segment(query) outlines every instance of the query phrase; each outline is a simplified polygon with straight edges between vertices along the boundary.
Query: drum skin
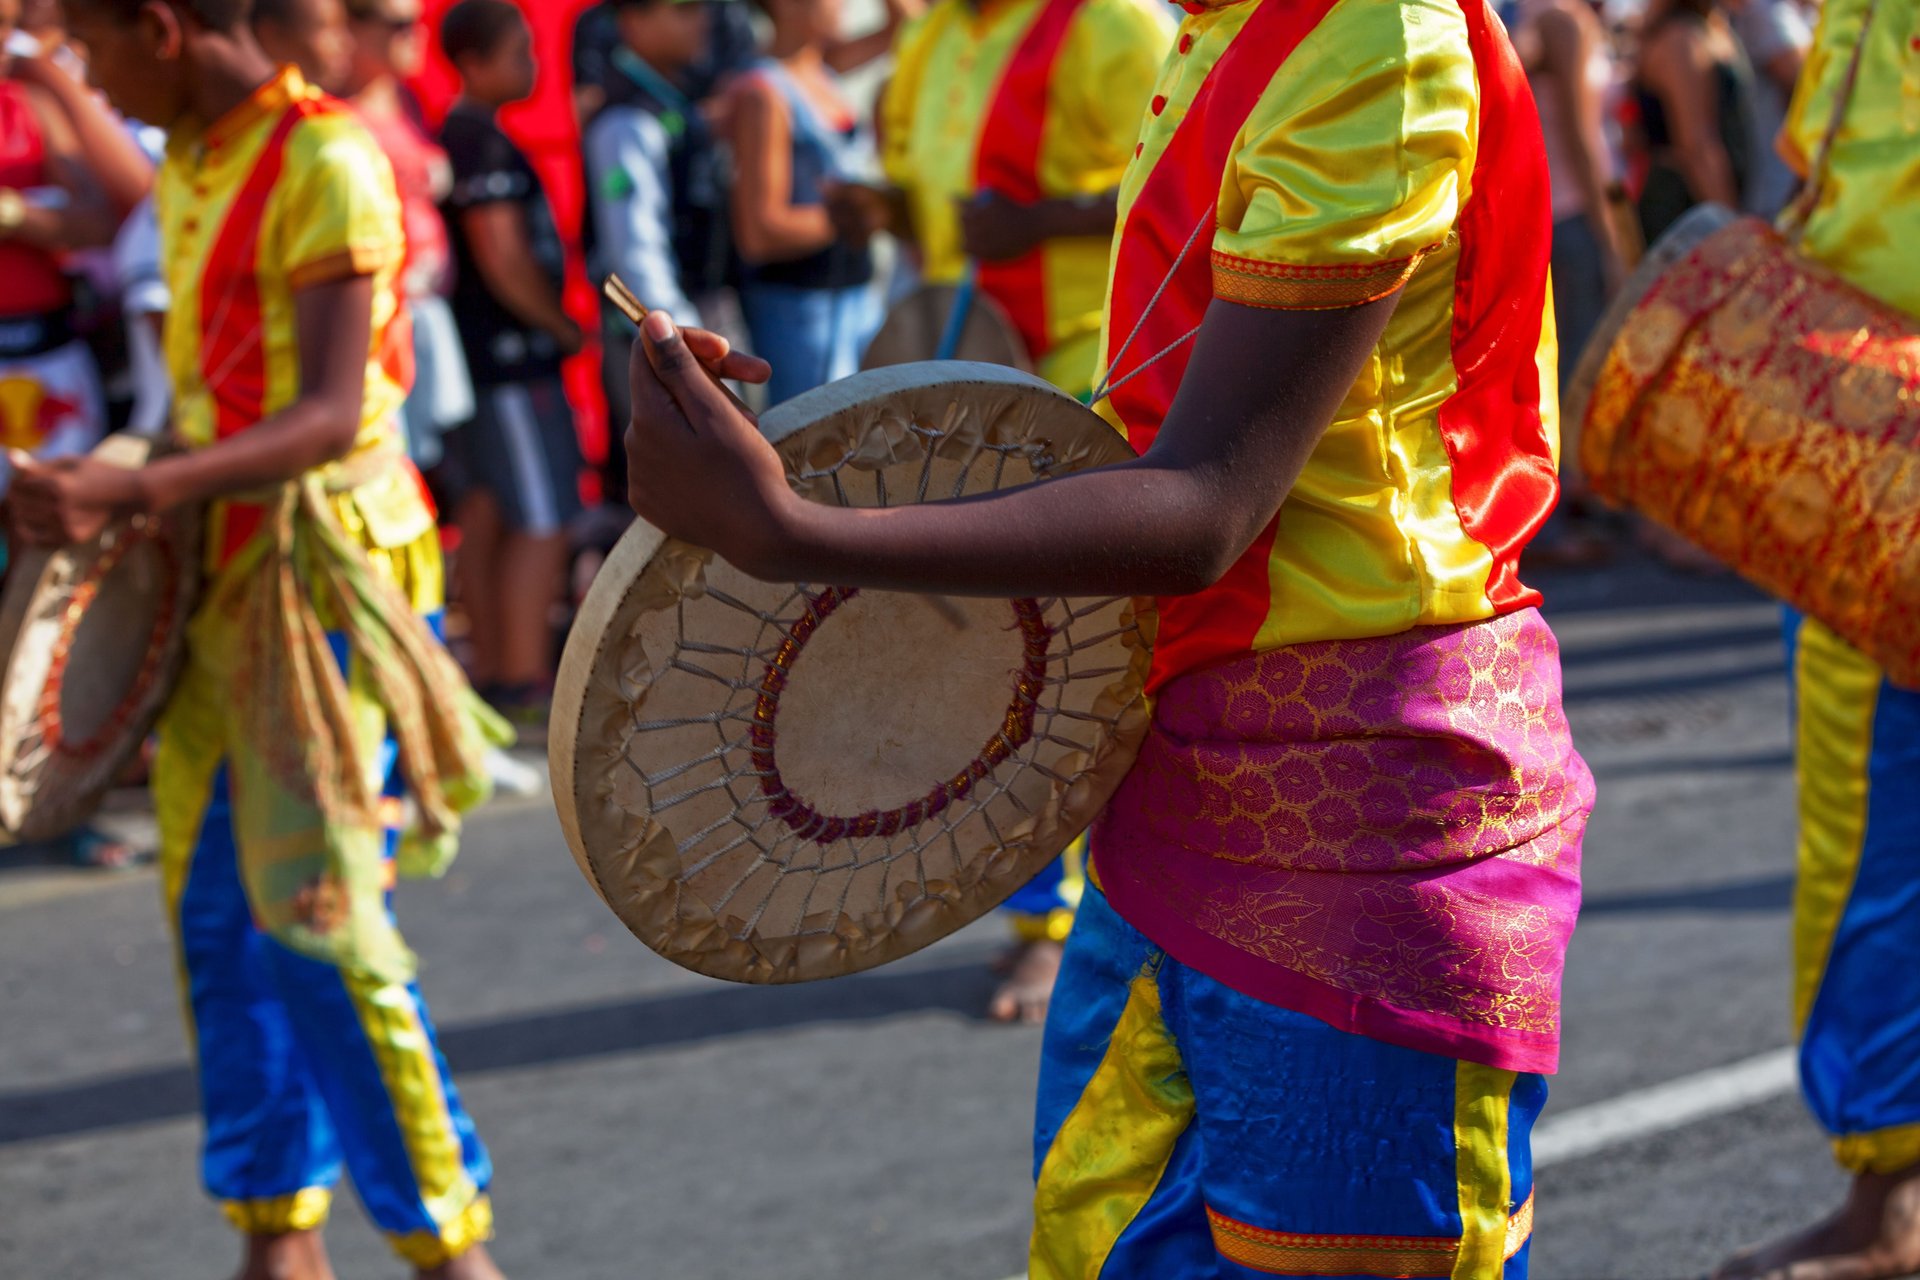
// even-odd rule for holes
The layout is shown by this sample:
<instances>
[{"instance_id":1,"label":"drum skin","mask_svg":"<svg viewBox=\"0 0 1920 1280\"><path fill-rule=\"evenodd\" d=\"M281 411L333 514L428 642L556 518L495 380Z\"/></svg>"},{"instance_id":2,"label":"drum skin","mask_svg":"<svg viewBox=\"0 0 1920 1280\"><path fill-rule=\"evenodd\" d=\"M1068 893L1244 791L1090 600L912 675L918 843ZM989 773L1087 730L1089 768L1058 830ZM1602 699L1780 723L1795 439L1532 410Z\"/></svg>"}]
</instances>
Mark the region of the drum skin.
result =
<instances>
[{"instance_id":1,"label":"drum skin","mask_svg":"<svg viewBox=\"0 0 1920 1280\"><path fill-rule=\"evenodd\" d=\"M911 953L986 913L1061 852L1096 816L1130 765L1148 724L1143 691L1154 621L1150 601L960 599L755 580L710 553L636 522L611 554L584 603L562 658L548 742L555 800L573 857L596 891L634 933L668 960L710 976L766 984L853 973ZM1084 407L1034 376L990 365L946 361L863 372L780 405L761 422L801 496L827 504L873 508L989 491L1132 457L1122 437Z\"/></svg>"},{"instance_id":2,"label":"drum skin","mask_svg":"<svg viewBox=\"0 0 1920 1280\"><path fill-rule=\"evenodd\" d=\"M1708 207L1689 214L1664 237L1585 355L1568 410L1581 415L1581 460L1592 488L1689 538L1761 587L1828 625L1885 669L1895 683L1920 688L1920 320L1881 303L1796 253L1769 225Z\"/></svg>"},{"instance_id":3,"label":"drum skin","mask_svg":"<svg viewBox=\"0 0 1920 1280\"><path fill-rule=\"evenodd\" d=\"M184 659L187 629L200 587L200 513L184 509L159 518L117 522L91 543L56 550L30 549L15 557L0 604L0 640L5 654L0 676L0 826L16 841L56 838L87 821L155 724ZM100 446L94 457L130 468L145 464L150 442L116 435Z\"/></svg>"},{"instance_id":4,"label":"drum skin","mask_svg":"<svg viewBox=\"0 0 1920 1280\"><path fill-rule=\"evenodd\" d=\"M889 312L862 359L862 370L934 360L959 290L953 285L924 285L907 294ZM1002 308L993 299L976 289L953 356L955 360L995 364L1030 372L1034 366L1020 334Z\"/></svg>"}]
</instances>

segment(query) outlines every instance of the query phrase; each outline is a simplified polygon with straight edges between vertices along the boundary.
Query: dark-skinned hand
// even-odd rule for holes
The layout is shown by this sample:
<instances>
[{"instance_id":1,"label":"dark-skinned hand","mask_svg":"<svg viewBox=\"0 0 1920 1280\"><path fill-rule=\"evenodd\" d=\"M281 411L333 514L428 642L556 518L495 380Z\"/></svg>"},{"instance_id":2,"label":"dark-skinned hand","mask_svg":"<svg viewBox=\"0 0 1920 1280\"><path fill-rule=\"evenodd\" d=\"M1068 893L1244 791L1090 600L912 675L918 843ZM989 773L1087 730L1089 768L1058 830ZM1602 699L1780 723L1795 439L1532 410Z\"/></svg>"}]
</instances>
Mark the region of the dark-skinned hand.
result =
<instances>
[{"instance_id":1,"label":"dark-skinned hand","mask_svg":"<svg viewBox=\"0 0 1920 1280\"><path fill-rule=\"evenodd\" d=\"M133 514L142 508L143 496L138 472L79 455L41 462L15 450L10 457L16 471L9 499L15 533L29 545L55 547L86 543L99 535L112 520Z\"/></svg>"},{"instance_id":2,"label":"dark-skinned hand","mask_svg":"<svg viewBox=\"0 0 1920 1280\"><path fill-rule=\"evenodd\" d=\"M1033 250L1047 238L1047 224L1033 206L1023 205L991 191L982 191L959 205L963 249L968 256L979 261L1003 261L1019 257Z\"/></svg>"},{"instance_id":3,"label":"dark-skinned hand","mask_svg":"<svg viewBox=\"0 0 1920 1280\"><path fill-rule=\"evenodd\" d=\"M893 214L891 195L883 189L858 183L829 181L822 184L823 201L837 237L843 242L856 246L865 245L876 235L891 228Z\"/></svg>"},{"instance_id":4,"label":"dark-skinned hand","mask_svg":"<svg viewBox=\"0 0 1920 1280\"><path fill-rule=\"evenodd\" d=\"M631 354L632 417L625 438L629 477L628 500L638 516L667 533L712 550L738 564L778 526L778 511L796 499L788 486L781 460L760 434L756 420L714 377L764 384L772 370L765 360L732 351L724 338L703 330L678 328L666 313L657 311L647 316Z\"/></svg>"}]
</instances>

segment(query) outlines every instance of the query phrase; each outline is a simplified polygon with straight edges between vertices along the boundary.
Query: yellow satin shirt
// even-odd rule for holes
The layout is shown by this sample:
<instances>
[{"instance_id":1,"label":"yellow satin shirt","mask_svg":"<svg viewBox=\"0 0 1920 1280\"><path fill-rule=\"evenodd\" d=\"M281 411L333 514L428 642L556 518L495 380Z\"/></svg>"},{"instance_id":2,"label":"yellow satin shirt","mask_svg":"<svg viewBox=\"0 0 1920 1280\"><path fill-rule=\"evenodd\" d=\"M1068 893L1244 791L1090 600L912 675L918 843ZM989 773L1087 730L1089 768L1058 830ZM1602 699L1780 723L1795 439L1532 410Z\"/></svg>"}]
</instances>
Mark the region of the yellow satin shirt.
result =
<instances>
[{"instance_id":1,"label":"yellow satin shirt","mask_svg":"<svg viewBox=\"0 0 1920 1280\"><path fill-rule=\"evenodd\" d=\"M1557 455L1556 346L1546 279L1550 221L1544 148L1531 95L1504 34L1475 0L1249 0L1191 6L1154 93L1140 151L1121 187L1121 226L1101 368L1112 366L1115 394L1097 407L1142 450L1152 442L1177 390L1191 346L1177 347L1215 298L1260 308L1346 308L1402 290L1388 328L1270 527L1216 588L1163 603L1156 679L1239 655L1303 642L1385 636L1420 626L1484 620L1538 601L1514 576L1519 550L1554 504ZM1190 241L1189 254L1176 271L1166 261Z\"/></svg>"},{"instance_id":2,"label":"yellow satin shirt","mask_svg":"<svg viewBox=\"0 0 1920 1280\"><path fill-rule=\"evenodd\" d=\"M956 203L973 195L979 139L1006 66L1042 8L1042 0L987 0L977 9L961 0L941 0L904 29L896 44L896 66L880 108L883 172L907 196L925 280L938 284L953 284L966 270ZM1068 30L1049 89L1038 160L1038 182L1048 199L1103 194L1117 188L1130 158L1170 34L1169 7L1157 0L1088 0ZM1110 240L1095 237L1053 241L1044 247L1046 303L1052 350L1039 362L1041 375L1072 394L1084 395L1090 388L1104 302Z\"/></svg>"},{"instance_id":3,"label":"yellow satin shirt","mask_svg":"<svg viewBox=\"0 0 1920 1280\"><path fill-rule=\"evenodd\" d=\"M1802 246L1808 254L1865 291L1913 315L1920 316L1920 0L1879 0L1858 76ZM1819 152L1868 7L1868 0L1825 0L1814 44L1796 89L1781 140L1782 151L1804 175Z\"/></svg>"},{"instance_id":4,"label":"yellow satin shirt","mask_svg":"<svg viewBox=\"0 0 1920 1280\"><path fill-rule=\"evenodd\" d=\"M361 434L363 445L386 441L408 389L410 365L391 358L403 322L395 282L406 251L401 210L390 163L355 114L310 86L289 66L240 106L205 128L175 128L157 178L155 198L171 300L164 346L175 389L174 426L188 442L203 444L253 424L231 416L256 407L263 418L297 399L300 377L294 295L300 289L357 275L373 277L375 306ZM289 124L288 111L301 102L315 109ZM221 422L221 394L232 387L228 422Z\"/></svg>"}]
</instances>

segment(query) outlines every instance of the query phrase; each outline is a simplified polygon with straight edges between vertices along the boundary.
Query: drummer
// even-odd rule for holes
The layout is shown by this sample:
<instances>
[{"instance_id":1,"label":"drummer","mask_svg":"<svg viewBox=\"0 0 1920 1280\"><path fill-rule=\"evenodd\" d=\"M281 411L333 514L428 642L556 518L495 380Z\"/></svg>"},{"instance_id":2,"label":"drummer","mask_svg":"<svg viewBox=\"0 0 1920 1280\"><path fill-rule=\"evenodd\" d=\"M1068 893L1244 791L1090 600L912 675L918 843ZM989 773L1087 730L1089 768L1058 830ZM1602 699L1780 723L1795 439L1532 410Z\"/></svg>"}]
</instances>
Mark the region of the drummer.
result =
<instances>
[{"instance_id":1,"label":"drummer","mask_svg":"<svg viewBox=\"0 0 1920 1280\"><path fill-rule=\"evenodd\" d=\"M205 1117L203 1184L245 1239L244 1279L331 1277L320 1234L343 1165L367 1213L418 1277L497 1278L482 1243L491 1235L490 1162L450 1080L388 902L393 874L438 874L452 855L459 813L485 797L484 738L503 735L432 634L443 586L436 527L395 425L411 374L396 286L405 244L390 166L346 107L311 88L293 65L277 69L247 29L248 0L69 0L68 14L91 55L91 77L125 114L166 126L170 142L155 194L173 303L165 342L175 389L174 429L190 448L130 472L87 458L23 466L13 494L21 529L40 544L84 542L113 519L207 503L205 595L189 629L187 666L162 715L153 778L164 895L175 934ZM419 819L403 840L397 835L402 777Z\"/></svg>"},{"instance_id":2,"label":"drummer","mask_svg":"<svg viewBox=\"0 0 1920 1280\"><path fill-rule=\"evenodd\" d=\"M1557 645L1516 571L1518 555L1556 500L1549 178L1533 98L1498 21L1484 4L1451 0L1192 0L1123 185L1107 316L1104 412L1128 430L1140 459L968 500L857 512L795 496L772 449L702 370L668 316L649 316L634 360L633 502L643 518L762 579L999 596L1160 596L1152 727L1093 838L1093 867L1048 1020L1039 1087L1033 1280L1206 1275L1417 1275L1522 1280L1534 1222L1529 1135L1559 1055L1561 972L1579 898L1579 846L1594 792L1562 711Z\"/></svg>"},{"instance_id":3,"label":"drummer","mask_svg":"<svg viewBox=\"0 0 1920 1280\"><path fill-rule=\"evenodd\" d=\"M1017 328L1040 375L1083 400L1092 390L1118 190L1170 39L1165 7L1148 0L939 0L904 29L896 45L894 71L879 109L883 169L892 189L828 184L828 203L845 239L858 244L883 229L910 243L924 282L952 286L973 270L981 292L999 304ZM1043 1016L1082 881L1072 852L1008 901L1019 946L1009 961L1010 976L991 1003L993 1017L1034 1021Z\"/></svg>"},{"instance_id":4,"label":"drummer","mask_svg":"<svg viewBox=\"0 0 1920 1280\"><path fill-rule=\"evenodd\" d=\"M1717 1273L1720 1280L1875 1280L1920 1272L1920 909L1920 690L1893 685L1875 663L1820 621L1789 612L1789 652L1796 707L1800 829L1794 916L1794 1011L1799 1028L1801 1089L1852 1182L1845 1203L1823 1222L1733 1259ZM1812 259L1870 295L1920 318L1920 153L1913 131L1916 77L1920 62L1920 0L1827 0L1781 139L1781 150L1804 176L1818 154L1867 15L1872 14L1857 76L1801 246Z\"/></svg>"}]
</instances>

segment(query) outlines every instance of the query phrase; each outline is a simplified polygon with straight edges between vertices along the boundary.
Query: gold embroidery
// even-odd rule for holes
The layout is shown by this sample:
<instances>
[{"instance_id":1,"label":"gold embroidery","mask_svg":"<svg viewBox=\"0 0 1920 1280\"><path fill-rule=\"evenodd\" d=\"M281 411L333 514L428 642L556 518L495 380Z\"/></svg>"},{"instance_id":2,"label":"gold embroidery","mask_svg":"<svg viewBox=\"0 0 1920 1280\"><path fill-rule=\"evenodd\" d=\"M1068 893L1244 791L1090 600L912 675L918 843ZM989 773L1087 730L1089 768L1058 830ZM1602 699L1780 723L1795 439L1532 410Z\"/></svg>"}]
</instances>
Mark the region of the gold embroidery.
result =
<instances>
[{"instance_id":1,"label":"gold embroidery","mask_svg":"<svg viewBox=\"0 0 1920 1280\"><path fill-rule=\"evenodd\" d=\"M1429 249L1398 259L1376 263L1312 266L1281 264L1239 257L1215 250L1212 257L1214 295L1226 301L1270 309L1313 310L1341 309L1361 305L1390 295L1405 284Z\"/></svg>"}]
</instances>

